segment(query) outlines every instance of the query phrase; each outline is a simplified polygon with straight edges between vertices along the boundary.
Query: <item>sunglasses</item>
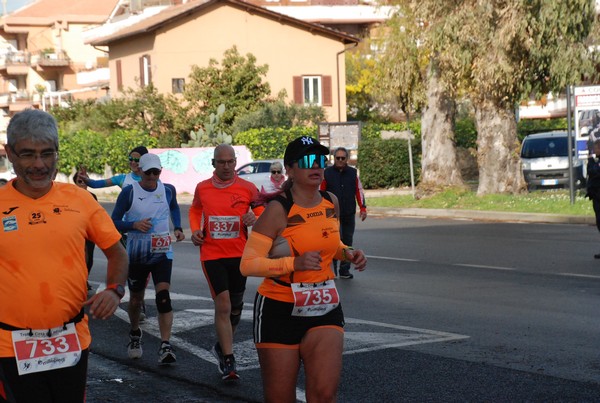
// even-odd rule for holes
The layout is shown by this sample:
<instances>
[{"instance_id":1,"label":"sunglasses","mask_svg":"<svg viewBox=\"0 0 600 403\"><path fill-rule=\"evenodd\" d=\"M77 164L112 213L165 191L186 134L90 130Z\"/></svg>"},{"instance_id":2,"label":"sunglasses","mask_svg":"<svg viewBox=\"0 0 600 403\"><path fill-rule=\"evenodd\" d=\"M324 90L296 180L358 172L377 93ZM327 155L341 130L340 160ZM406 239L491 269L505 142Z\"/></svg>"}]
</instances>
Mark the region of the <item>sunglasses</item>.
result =
<instances>
[{"instance_id":1,"label":"sunglasses","mask_svg":"<svg viewBox=\"0 0 600 403\"><path fill-rule=\"evenodd\" d=\"M271 174L280 174L283 172L280 170L273 170L272 169Z\"/></svg>"},{"instance_id":2,"label":"sunglasses","mask_svg":"<svg viewBox=\"0 0 600 403\"><path fill-rule=\"evenodd\" d=\"M130 162L134 162L139 163L140 159L141 158L136 158L129 156L128 159Z\"/></svg>"},{"instance_id":3,"label":"sunglasses","mask_svg":"<svg viewBox=\"0 0 600 403\"><path fill-rule=\"evenodd\" d=\"M297 161L298 165L298 168L305 169L312 169L315 162L318 166L316 168L326 168L326 159L324 155L310 154L304 156Z\"/></svg>"},{"instance_id":4,"label":"sunglasses","mask_svg":"<svg viewBox=\"0 0 600 403\"><path fill-rule=\"evenodd\" d=\"M336 156L335 158L337 159L335 160L342 161L346 160L346 157L344 156Z\"/></svg>"},{"instance_id":5,"label":"sunglasses","mask_svg":"<svg viewBox=\"0 0 600 403\"><path fill-rule=\"evenodd\" d=\"M160 169L153 168L143 172L145 174L149 176L150 175L154 175L156 176L160 175L161 171Z\"/></svg>"}]
</instances>

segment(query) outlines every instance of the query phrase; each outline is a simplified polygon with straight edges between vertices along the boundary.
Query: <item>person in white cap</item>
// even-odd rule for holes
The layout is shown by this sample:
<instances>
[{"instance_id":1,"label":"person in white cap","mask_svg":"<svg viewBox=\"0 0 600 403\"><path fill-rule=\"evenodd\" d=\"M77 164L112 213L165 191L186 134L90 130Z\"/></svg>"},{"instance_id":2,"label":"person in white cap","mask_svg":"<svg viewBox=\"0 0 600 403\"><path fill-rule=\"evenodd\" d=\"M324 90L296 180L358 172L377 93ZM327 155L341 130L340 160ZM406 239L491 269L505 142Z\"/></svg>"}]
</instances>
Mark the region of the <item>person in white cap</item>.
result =
<instances>
[{"instance_id":1,"label":"person in white cap","mask_svg":"<svg viewBox=\"0 0 600 403\"><path fill-rule=\"evenodd\" d=\"M174 227L174 235L177 243L185 238L181 226L181 217L175 187L169 184L163 184L159 179L162 169L160 158L156 155L148 153L141 156L139 164L142 175L141 181L125 187L118 197L112 216L115 225L120 231L127 232L127 251L129 258L128 288L130 292L128 311L131 327L128 348L128 356L133 359L142 357L140 314L148 277L151 273L156 292L156 308L158 312L158 321L161 338L161 345L158 352L160 364L170 364L176 361L175 353L170 341L173 318L173 313L169 291L171 278L173 253L169 228L169 215Z\"/></svg>"}]
</instances>

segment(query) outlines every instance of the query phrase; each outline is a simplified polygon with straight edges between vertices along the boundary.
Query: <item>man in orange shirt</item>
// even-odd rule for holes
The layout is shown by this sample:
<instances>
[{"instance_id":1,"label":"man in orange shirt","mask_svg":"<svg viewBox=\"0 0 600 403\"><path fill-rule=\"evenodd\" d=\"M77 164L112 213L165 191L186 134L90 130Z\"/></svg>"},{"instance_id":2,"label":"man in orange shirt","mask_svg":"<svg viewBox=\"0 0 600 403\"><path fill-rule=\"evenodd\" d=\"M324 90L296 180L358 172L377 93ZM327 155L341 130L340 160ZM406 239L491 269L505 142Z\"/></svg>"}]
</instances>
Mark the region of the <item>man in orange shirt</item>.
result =
<instances>
[{"instance_id":1,"label":"man in orange shirt","mask_svg":"<svg viewBox=\"0 0 600 403\"><path fill-rule=\"evenodd\" d=\"M235 170L236 162L235 151L231 145L221 144L215 148L212 163L215 170L212 178L201 182L196 187L193 201L189 212L190 226L192 233L191 239L195 246L199 246L202 268L210 288L215 305L215 326L218 340L212 351L218 361L218 368L224 381L233 381L239 379L233 353L233 335L241 317L246 279L240 272L240 263L248 233L247 227L252 226L257 219L251 207L258 215L263 208L255 206L258 196L258 190L254 184L238 177Z\"/></svg>"},{"instance_id":2,"label":"man in orange shirt","mask_svg":"<svg viewBox=\"0 0 600 403\"><path fill-rule=\"evenodd\" d=\"M120 236L107 213L88 192L74 185L54 182L58 158L58 132L55 119L47 112L30 109L14 114L8 126L6 152L14 167L17 177L0 189L0 210L2 221L0 236L0 348L0 401L17 402L84 402L87 371L87 361L91 339L87 317L82 309L89 305L89 312L94 318L106 319L114 313L124 293L124 285L127 274L127 254L119 241ZM99 246L107 257L107 289L94 295L87 302L87 271L84 247L87 238Z\"/></svg>"}]
</instances>

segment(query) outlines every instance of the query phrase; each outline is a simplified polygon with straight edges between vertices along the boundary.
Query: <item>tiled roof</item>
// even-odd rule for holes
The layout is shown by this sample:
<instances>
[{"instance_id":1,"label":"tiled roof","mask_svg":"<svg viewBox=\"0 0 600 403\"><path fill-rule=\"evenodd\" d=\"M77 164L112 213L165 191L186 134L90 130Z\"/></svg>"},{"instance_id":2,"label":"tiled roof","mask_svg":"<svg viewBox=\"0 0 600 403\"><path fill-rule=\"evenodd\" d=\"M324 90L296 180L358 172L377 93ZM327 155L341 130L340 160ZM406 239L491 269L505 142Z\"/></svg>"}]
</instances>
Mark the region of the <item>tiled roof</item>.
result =
<instances>
[{"instance_id":1,"label":"tiled roof","mask_svg":"<svg viewBox=\"0 0 600 403\"><path fill-rule=\"evenodd\" d=\"M306 29L320 34L338 39L345 43L356 43L360 40L353 36L316 24L303 21L281 14L274 12L262 7L240 0L191 0L187 3L173 6L167 8L161 12L142 21L108 35L91 40L89 43L96 46L103 46L115 41L120 40L147 33L152 32L182 17L193 14L202 12L216 4L226 4L264 17L273 19Z\"/></svg>"},{"instance_id":2,"label":"tiled roof","mask_svg":"<svg viewBox=\"0 0 600 403\"><path fill-rule=\"evenodd\" d=\"M100 23L105 22L117 4L119 0L39 0L29 5L18 10L13 13L6 16L2 20L2 24L19 25L33 25L53 23L55 21L91 22Z\"/></svg>"}]
</instances>

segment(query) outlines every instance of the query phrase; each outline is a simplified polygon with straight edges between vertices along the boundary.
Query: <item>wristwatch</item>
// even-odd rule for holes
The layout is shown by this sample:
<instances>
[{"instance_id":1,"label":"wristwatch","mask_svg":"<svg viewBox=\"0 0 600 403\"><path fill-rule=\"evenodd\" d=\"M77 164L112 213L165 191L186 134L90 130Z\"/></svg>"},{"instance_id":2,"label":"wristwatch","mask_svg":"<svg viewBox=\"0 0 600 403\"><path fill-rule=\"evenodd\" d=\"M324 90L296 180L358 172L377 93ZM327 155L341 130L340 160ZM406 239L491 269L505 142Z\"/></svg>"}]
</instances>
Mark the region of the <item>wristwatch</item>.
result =
<instances>
[{"instance_id":1,"label":"wristwatch","mask_svg":"<svg viewBox=\"0 0 600 403\"><path fill-rule=\"evenodd\" d=\"M108 290L114 291L121 300L124 297L125 293L125 289L123 285L119 284L110 284L105 288Z\"/></svg>"}]
</instances>

